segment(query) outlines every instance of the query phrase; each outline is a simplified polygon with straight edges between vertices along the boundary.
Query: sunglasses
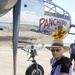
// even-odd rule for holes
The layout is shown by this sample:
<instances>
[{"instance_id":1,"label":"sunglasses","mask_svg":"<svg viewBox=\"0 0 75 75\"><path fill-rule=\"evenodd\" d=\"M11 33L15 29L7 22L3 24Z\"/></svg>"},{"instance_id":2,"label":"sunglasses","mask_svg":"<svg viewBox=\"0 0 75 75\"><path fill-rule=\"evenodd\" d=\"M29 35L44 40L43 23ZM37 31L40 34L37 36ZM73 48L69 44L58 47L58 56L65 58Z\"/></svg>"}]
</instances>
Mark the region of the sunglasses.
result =
<instances>
[{"instance_id":1,"label":"sunglasses","mask_svg":"<svg viewBox=\"0 0 75 75\"><path fill-rule=\"evenodd\" d=\"M59 49L51 49L51 52L56 52L54 51L58 52L61 50Z\"/></svg>"}]
</instances>

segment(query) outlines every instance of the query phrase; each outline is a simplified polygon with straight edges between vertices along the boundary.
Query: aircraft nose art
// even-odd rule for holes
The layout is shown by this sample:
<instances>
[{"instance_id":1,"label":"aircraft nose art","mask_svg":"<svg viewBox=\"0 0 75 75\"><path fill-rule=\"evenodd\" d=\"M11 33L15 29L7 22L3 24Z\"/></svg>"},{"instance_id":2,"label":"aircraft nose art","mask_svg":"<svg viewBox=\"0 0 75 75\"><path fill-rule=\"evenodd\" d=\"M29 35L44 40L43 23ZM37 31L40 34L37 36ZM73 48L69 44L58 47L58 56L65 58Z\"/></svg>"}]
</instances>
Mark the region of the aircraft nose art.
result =
<instances>
[{"instance_id":1,"label":"aircraft nose art","mask_svg":"<svg viewBox=\"0 0 75 75\"><path fill-rule=\"evenodd\" d=\"M15 5L18 0L0 0L0 16L4 15L6 13Z\"/></svg>"}]
</instances>

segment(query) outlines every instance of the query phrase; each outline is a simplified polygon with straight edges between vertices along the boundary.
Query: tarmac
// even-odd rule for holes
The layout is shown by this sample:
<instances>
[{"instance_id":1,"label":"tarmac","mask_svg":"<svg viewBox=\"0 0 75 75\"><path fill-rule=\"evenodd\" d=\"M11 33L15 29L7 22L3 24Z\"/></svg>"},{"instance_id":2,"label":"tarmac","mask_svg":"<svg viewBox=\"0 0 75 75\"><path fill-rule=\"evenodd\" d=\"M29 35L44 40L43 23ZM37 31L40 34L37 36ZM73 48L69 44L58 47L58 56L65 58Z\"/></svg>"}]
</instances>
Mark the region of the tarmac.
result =
<instances>
[{"instance_id":1,"label":"tarmac","mask_svg":"<svg viewBox=\"0 0 75 75\"><path fill-rule=\"evenodd\" d=\"M13 50L11 46L0 46L0 75L13 75ZM31 61L27 61L30 55L31 54L29 54L26 52L20 49L18 49L17 54L17 63L16 67L17 67L16 71L16 75L25 75L26 69L29 68L27 67L33 63ZM50 51L45 48L44 48L40 50L37 50L38 57L37 55L35 58L38 64L42 65L44 69L44 73L46 73L43 75L49 75L51 69L50 62L49 64L50 59L52 56ZM69 57L69 52L67 52L63 54L65 54L65 55ZM74 73L71 75L75 75L75 74L74 70L72 73Z\"/></svg>"}]
</instances>

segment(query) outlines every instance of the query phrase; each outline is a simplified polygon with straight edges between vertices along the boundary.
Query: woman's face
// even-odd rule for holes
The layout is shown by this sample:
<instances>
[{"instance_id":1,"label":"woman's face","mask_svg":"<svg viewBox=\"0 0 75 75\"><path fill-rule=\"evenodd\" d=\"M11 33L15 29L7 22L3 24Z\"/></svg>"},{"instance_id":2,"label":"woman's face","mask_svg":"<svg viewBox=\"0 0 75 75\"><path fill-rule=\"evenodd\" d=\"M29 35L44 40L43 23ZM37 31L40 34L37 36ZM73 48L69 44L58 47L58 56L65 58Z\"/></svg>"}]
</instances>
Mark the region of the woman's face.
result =
<instances>
[{"instance_id":1,"label":"woman's face","mask_svg":"<svg viewBox=\"0 0 75 75\"><path fill-rule=\"evenodd\" d=\"M53 57L57 60L58 60L62 57L63 51L62 47L52 47L51 50Z\"/></svg>"}]
</instances>

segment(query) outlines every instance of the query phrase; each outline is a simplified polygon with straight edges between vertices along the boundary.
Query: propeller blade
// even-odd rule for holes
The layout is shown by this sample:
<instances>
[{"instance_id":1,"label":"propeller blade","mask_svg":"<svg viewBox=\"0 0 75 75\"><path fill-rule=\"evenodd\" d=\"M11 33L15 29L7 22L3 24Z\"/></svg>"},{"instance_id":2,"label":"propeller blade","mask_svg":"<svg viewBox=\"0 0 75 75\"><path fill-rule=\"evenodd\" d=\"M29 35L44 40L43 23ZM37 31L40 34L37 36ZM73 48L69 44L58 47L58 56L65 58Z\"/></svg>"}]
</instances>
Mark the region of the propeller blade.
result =
<instances>
[{"instance_id":1,"label":"propeller blade","mask_svg":"<svg viewBox=\"0 0 75 75\"><path fill-rule=\"evenodd\" d=\"M16 62L17 60L16 61L17 57L17 50L18 38L19 29L20 21L20 10L21 4L21 0L18 0L18 1L14 7L13 8L13 71L14 75L16 75Z\"/></svg>"}]
</instances>

